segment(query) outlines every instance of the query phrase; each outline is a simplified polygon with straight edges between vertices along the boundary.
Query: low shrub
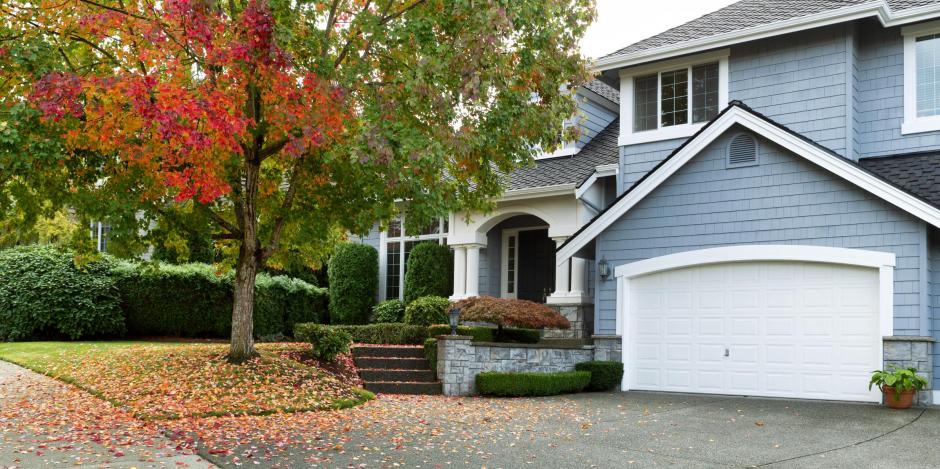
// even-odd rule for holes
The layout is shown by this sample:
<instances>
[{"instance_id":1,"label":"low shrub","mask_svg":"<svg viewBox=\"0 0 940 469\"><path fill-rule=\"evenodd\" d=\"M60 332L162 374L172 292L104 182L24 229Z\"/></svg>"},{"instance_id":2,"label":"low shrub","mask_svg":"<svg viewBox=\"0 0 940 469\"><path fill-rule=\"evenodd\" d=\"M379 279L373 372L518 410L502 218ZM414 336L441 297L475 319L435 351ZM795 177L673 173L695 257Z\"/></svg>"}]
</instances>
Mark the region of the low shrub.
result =
<instances>
[{"instance_id":1,"label":"low shrub","mask_svg":"<svg viewBox=\"0 0 940 469\"><path fill-rule=\"evenodd\" d=\"M571 372L541 373L529 372L484 372L477 375L476 384L478 392L484 395L510 397L537 396L547 396L568 393L580 392L591 382L591 373L587 371L573 371Z\"/></svg>"},{"instance_id":2,"label":"low shrub","mask_svg":"<svg viewBox=\"0 0 940 469\"><path fill-rule=\"evenodd\" d=\"M591 373L591 379L589 384L586 389L590 391L607 391L612 389L621 384L624 372L624 368L622 362L608 361L590 361L576 364L575 369L578 371L587 371Z\"/></svg>"},{"instance_id":3,"label":"low shrub","mask_svg":"<svg viewBox=\"0 0 940 469\"><path fill-rule=\"evenodd\" d=\"M376 249L365 244L347 243L342 243L330 259L328 268L330 297L329 309L332 324L364 324L368 322L377 290L378 272L378 255Z\"/></svg>"},{"instance_id":4,"label":"low shrub","mask_svg":"<svg viewBox=\"0 0 940 469\"><path fill-rule=\"evenodd\" d=\"M408 324L418 325L427 327L433 324L440 324L448 321L447 312L450 302L445 298L437 296L426 296L417 299L408 305L405 310L404 322Z\"/></svg>"},{"instance_id":5,"label":"low shrub","mask_svg":"<svg viewBox=\"0 0 940 469\"><path fill-rule=\"evenodd\" d=\"M487 296L478 296L455 302L454 307L460 309L460 321L466 321L483 322L495 324L498 328L511 327L537 329L549 328L562 329L570 329L570 322L557 311L546 305L526 300L496 298Z\"/></svg>"},{"instance_id":6,"label":"low shrub","mask_svg":"<svg viewBox=\"0 0 940 469\"><path fill-rule=\"evenodd\" d=\"M424 343L424 350L425 356L427 360L432 371L436 373L437 369L437 350L438 350L436 338L427 338Z\"/></svg>"},{"instance_id":7,"label":"low shrub","mask_svg":"<svg viewBox=\"0 0 940 469\"><path fill-rule=\"evenodd\" d=\"M449 247L433 242L423 242L414 246L410 252L407 262L404 286L404 297L407 304L421 297L428 296L447 296L450 292L450 284L452 276L450 274L451 252Z\"/></svg>"},{"instance_id":8,"label":"low shrub","mask_svg":"<svg viewBox=\"0 0 940 469\"><path fill-rule=\"evenodd\" d=\"M295 338L302 341L311 343L313 355L318 358L328 361L333 361L339 354L348 352L352 341L352 337L348 332L338 329L323 325L310 323L302 323L295 326L294 334Z\"/></svg>"},{"instance_id":9,"label":"low shrub","mask_svg":"<svg viewBox=\"0 0 940 469\"><path fill-rule=\"evenodd\" d=\"M400 300L394 299L384 301L373 307L371 321L373 323L398 323L402 322L405 310L405 304Z\"/></svg>"},{"instance_id":10,"label":"low shrub","mask_svg":"<svg viewBox=\"0 0 940 469\"><path fill-rule=\"evenodd\" d=\"M541 331L533 329L526 329L504 328L498 336L498 329L492 327L478 326L468 326L462 325L458 327L458 335L471 336L473 341L480 342L501 342L524 343L538 343L541 339ZM428 327L428 336L435 337L439 335L449 335L451 331L450 325L433 325Z\"/></svg>"},{"instance_id":11,"label":"low shrub","mask_svg":"<svg viewBox=\"0 0 940 469\"><path fill-rule=\"evenodd\" d=\"M499 342L520 343L525 343L529 344L538 343L541 339L541 330L536 329L504 328L497 331L495 341Z\"/></svg>"},{"instance_id":12,"label":"low shrub","mask_svg":"<svg viewBox=\"0 0 940 469\"><path fill-rule=\"evenodd\" d=\"M355 343L378 344L417 345L421 345L428 336L427 328L421 326L411 325L400 323L379 323L381 324L357 325L335 325L330 327L338 330L342 330L350 334Z\"/></svg>"},{"instance_id":13,"label":"low shrub","mask_svg":"<svg viewBox=\"0 0 940 469\"><path fill-rule=\"evenodd\" d=\"M125 323L120 307L119 293L110 272L113 261L107 258L77 265L73 253L46 246L27 246L14 248L0 252L0 340L14 341L47 338L74 340L93 337L111 337L124 335Z\"/></svg>"}]
</instances>

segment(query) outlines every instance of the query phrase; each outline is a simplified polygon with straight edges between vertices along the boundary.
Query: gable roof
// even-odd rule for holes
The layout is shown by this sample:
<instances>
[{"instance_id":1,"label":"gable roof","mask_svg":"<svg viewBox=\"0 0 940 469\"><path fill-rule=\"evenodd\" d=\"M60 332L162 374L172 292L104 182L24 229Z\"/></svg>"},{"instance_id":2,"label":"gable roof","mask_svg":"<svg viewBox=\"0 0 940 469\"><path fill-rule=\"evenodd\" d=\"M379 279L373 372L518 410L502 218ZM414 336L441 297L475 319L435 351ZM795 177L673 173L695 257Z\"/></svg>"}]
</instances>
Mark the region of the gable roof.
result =
<instances>
[{"instance_id":1,"label":"gable roof","mask_svg":"<svg viewBox=\"0 0 940 469\"><path fill-rule=\"evenodd\" d=\"M620 49L597 60L596 67L601 70L608 70L690 53L726 46L737 43L868 17L877 17L885 27L904 24L940 16L940 3L936 0L741 0L731 5Z\"/></svg>"},{"instance_id":2,"label":"gable roof","mask_svg":"<svg viewBox=\"0 0 940 469\"><path fill-rule=\"evenodd\" d=\"M583 87L608 100L615 104L619 104L619 90L614 88L599 80L595 79L582 85Z\"/></svg>"},{"instance_id":3,"label":"gable roof","mask_svg":"<svg viewBox=\"0 0 940 469\"><path fill-rule=\"evenodd\" d=\"M506 191L573 184L576 188L593 175L597 166L618 163L619 157L619 148L617 142L619 131L619 119L615 119L600 132L575 155L536 160L535 165L518 169L510 173L505 187Z\"/></svg>"},{"instance_id":4,"label":"gable roof","mask_svg":"<svg viewBox=\"0 0 940 469\"><path fill-rule=\"evenodd\" d=\"M805 137L777 123L748 107L739 101L733 101L722 112L681 145L594 218L558 248L556 258L565 260L572 256L625 214L700 152L734 125L741 125L757 135L776 143L791 152L867 191L906 212L936 227L940 227L940 208L921 198L904 190L858 164L841 156Z\"/></svg>"},{"instance_id":5,"label":"gable roof","mask_svg":"<svg viewBox=\"0 0 940 469\"><path fill-rule=\"evenodd\" d=\"M884 157L866 158L859 161L861 166L909 192L916 195L935 206L940 207L940 153L935 152Z\"/></svg>"}]
</instances>

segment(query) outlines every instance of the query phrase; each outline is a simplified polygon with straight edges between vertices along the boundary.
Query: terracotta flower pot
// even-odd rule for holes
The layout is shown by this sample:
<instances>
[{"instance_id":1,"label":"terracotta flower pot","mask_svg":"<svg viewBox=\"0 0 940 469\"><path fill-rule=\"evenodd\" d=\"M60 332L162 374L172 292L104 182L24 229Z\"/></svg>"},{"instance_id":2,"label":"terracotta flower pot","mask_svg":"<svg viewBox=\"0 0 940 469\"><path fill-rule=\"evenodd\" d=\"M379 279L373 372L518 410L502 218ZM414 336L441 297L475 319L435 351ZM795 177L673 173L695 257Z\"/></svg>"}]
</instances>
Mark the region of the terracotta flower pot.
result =
<instances>
[{"instance_id":1,"label":"terracotta flower pot","mask_svg":"<svg viewBox=\"0 0 940 469\"><path fill-rule=\"evenodd\" d=\"M916 390L909 390L901 392L899 396L893 387L885 386L882 389L884 397L884 403L889 407L895 409L905 409L909 408L913 405L913 401L916 394Z\"/></svg>"}]
</instances>

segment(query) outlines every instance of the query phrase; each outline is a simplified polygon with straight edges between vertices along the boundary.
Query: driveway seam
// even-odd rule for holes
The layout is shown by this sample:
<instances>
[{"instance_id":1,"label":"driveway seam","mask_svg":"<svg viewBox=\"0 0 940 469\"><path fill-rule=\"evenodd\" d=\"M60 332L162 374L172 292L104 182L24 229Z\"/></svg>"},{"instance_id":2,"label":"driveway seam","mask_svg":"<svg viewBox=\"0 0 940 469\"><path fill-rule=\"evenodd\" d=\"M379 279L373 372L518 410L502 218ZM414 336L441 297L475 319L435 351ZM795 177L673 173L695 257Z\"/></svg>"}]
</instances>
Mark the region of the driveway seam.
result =
<instances>
[{"instance_id":1,"label":"driveway seam","mask_svg":"<svg viewBox=\"0 0 940 469\"><path fill-rule=\"evenodd\" d=\"M868 439L839 447L798 456L791 457L776 461L764 463L756 465L746 466L744 467L753 468L765 467L772 465L830 453L853 447L860 446L894 433L911 425L920 419L928 409L924 407L919 414L912 420L900 426Z\"/></svg>"}]
</instances>

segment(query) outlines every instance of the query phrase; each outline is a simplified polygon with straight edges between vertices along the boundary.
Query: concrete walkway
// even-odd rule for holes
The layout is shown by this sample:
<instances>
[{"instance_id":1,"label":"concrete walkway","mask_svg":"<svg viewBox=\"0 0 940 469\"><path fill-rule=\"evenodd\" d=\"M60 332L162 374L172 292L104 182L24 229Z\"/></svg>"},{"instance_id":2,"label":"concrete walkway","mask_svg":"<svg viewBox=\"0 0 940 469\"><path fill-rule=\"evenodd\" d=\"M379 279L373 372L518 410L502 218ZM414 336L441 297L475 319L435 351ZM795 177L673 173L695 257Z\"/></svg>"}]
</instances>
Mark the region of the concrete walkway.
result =
<instances>
[{"instance_id":1,"label":"concrete walkway","mask_svg":"<svg viewBox=\"0 0 940 469\"><path fill-rule=\"evenodd\" d=\"M196 468L216 467L202 458L177 449L177 444L166 439L157 426L138 421L107 403L71 386L0 360L0 468L79 467L149 468L153 467Z\"/></svg>"}]
</instances>

